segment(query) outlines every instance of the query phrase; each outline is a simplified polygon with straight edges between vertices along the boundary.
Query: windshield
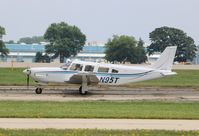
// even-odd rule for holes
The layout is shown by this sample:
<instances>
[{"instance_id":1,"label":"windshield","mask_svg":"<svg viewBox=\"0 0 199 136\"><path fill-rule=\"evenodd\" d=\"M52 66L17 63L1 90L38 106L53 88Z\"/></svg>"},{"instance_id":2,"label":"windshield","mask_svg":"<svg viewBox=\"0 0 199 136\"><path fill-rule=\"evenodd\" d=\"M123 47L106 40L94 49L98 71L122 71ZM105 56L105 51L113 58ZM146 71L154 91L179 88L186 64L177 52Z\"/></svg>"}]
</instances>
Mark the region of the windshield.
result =
<instances>
[{"instance_id":1,"label":"windshield","mask_svg":"<svg viewBox=\"0 0 199 136\"><path fill-rule=\"evenodd\" d=\"M73 62L70 61L66 62L66 64L62 65L61 68L65 70L67 70L70 65L70 64Z\"/></svg>"},{"instance_id":2,"label":"windshield","mask_svg":"<svg viewBox=\"0 0 199 136\"><path fill-rule=\"evenodd\" d=\"M70 70L81 71L82 71L83 65L82 64L74 63L73 63L70 68Z\"/></svg>"}]
</instances>

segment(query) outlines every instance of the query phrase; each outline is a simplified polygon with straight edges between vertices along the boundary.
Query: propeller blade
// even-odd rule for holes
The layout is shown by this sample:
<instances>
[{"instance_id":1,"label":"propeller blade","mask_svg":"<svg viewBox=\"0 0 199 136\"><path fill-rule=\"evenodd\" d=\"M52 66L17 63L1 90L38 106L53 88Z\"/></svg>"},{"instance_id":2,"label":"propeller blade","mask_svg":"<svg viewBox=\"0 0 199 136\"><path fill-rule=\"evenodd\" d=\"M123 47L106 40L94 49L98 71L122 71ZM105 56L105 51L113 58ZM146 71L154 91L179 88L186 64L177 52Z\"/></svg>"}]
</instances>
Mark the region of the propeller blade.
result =
<instances>
[{"instance_id":1,"label":"propeller blade","mask_svg":"<svg viewBox=\"0 0 199 136\"><path fill-rule=\"evenodd\" d=\"M27 87L29 90L29 73L27 76Z\"/></svg>"},{"instance_id":2,"label":"propeller blade","mask_svg":"<svg viewBox=\"0 0 199 136\"><path fill-rule=\"evenodd\" d=\"M30 69L26 69L22 72L27 75L27 87L29 90L29 82L31 71Z\"/></svg>"}]
</instances>

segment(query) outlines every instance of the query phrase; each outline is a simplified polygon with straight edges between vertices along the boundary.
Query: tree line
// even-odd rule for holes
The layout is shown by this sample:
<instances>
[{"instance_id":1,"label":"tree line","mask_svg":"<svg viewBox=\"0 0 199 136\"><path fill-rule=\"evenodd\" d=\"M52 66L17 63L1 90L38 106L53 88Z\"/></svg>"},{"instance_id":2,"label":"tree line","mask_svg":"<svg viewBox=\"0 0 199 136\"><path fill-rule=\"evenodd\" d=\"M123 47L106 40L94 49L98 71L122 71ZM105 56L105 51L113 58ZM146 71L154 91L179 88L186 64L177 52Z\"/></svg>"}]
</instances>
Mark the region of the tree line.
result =
<instances>
[{"instance_id":1,"label":"tree line","mask_svg":"<svg viewBox=\"0 0 199 136\"><path fill-rule=\"evenodd\" d=\"M134 63L143 63L147 61L146 53L150 55L156 52L161 52L168 46L177 46L177 50L175 58L175 61L181 62L192 61L196 55L196 51L197 51L195 43L193 39L189 36L182 30L176 28L164 26L163 27L157 28L150 33L149 34L149 38L151 43L146 49L144 46L144 42L141 38L137 40L132 36L123 35L119 36L114 34L113 37L109 39L105 45L105 59L112 63L118 62L123 63L127 62ZM36 58L36 62L50 62L50 59L53 59L59 57L62 64L65 58L69 58L69 57L77 55L82 49L85 44L86 40L86 35L76 26L70 25L64 22L59 23L54 23L49 26L45 32L44 36L28 38L28 37L19 39L19 42L23 42L31 44L32 43L36 43L41 41L45 41L49 43L45 47L45 55L40 54L42 53L37 53ZM5 56L10 52L6 48L1 36L5 35L5 29L0 26L0 50L1 56Z\"/></svg>"},{"instance_id":2,"label":"tree line","mask_svg":"<svg viewBox=\"0 0 199 136\"><path fill-rule=\"evenodd\" d=\"M111 62L112 63L118 62L123 63L127 62L134 63L142 63L146 61L147 61L147 59L144 47L144 43L142 39L140 37L139 41L135 41L137 40L133 37L131 36L126 36L124 35L120 36L114 35L112 39L109 39L105 46L105 55L106 53L105 59Z\"/></svg>"},{"instance_id":3,"label":"tree line","mask_svg":"<svg viewBox=\"0 0 199 136\"><path fill-rule=\"evenodd\" d=\"M30 44L37 43L38 44L42 42L46 42L46 41L43 36L34 36L32 37L26 37L20 38L18 42L16 43L23 43Z\"/></svg>"},{"instance_id":4,"label":"tree line","mask_svg":"<svg viewBox=\"0 0 199 136\"><path fill-rule=\"evenodd\" d=\"M3 57L7 56L9 52L9 51L6 47L2 39L3 35L7 34L5 32L5 28L0 26L0 56Z\"/></svg>"}]
</instances>

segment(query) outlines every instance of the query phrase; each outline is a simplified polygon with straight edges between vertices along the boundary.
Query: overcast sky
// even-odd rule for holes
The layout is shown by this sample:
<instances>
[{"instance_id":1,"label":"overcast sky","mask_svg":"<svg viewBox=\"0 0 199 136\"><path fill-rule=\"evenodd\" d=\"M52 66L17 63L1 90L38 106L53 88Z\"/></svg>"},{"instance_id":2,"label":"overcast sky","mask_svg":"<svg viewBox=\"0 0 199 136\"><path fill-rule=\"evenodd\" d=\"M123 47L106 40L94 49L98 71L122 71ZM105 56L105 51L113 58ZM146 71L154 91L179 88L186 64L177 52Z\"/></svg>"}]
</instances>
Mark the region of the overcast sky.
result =
<instances>
[{"instance_id":1,"label":"overcast sky","mask_svg":"<svg viewBox=\"0 0 199 136\"><path fill-rule=\"evenodd\" d=\"M96 41L106 42L109 37L110 39L114 33L120 35L124 34L133 36L138 39L140 36L145 42L150 43L149 38L149 33L158 27L165 26L175 27L181 29L194 39L197 44L199 44L199 0L0 0L0 25L6 28L6 36L4 36L4 40L13 40L17 41L19 38L24 37L37 35L38 36L44 34L46 29L51 23L64 21L72 25L78 26L87 37L87 42Z\"/></svg>"}]
</instances>

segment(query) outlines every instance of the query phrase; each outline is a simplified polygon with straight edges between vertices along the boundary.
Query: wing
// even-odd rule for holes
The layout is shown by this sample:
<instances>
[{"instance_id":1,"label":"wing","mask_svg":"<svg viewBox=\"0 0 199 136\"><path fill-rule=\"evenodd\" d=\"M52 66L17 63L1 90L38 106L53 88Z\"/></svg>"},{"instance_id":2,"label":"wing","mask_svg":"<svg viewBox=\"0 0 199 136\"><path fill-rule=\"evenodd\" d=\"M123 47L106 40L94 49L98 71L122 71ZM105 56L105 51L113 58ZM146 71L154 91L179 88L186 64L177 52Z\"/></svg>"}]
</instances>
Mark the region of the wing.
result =
<instances>
[{"instance_id":1,"label":"wing","mask_svg":"<svg viewBox=\"0 0 199 136\"><path fill-rule=\"evenodd\" d=\"M95 74L83 73L77 73L79 74L75 74L70 78L69 83L76 84L82 84L83 81L86 77L86 81L88 85L95 85L99 83L99 80Z\"/></svg>"}]
</instances>

